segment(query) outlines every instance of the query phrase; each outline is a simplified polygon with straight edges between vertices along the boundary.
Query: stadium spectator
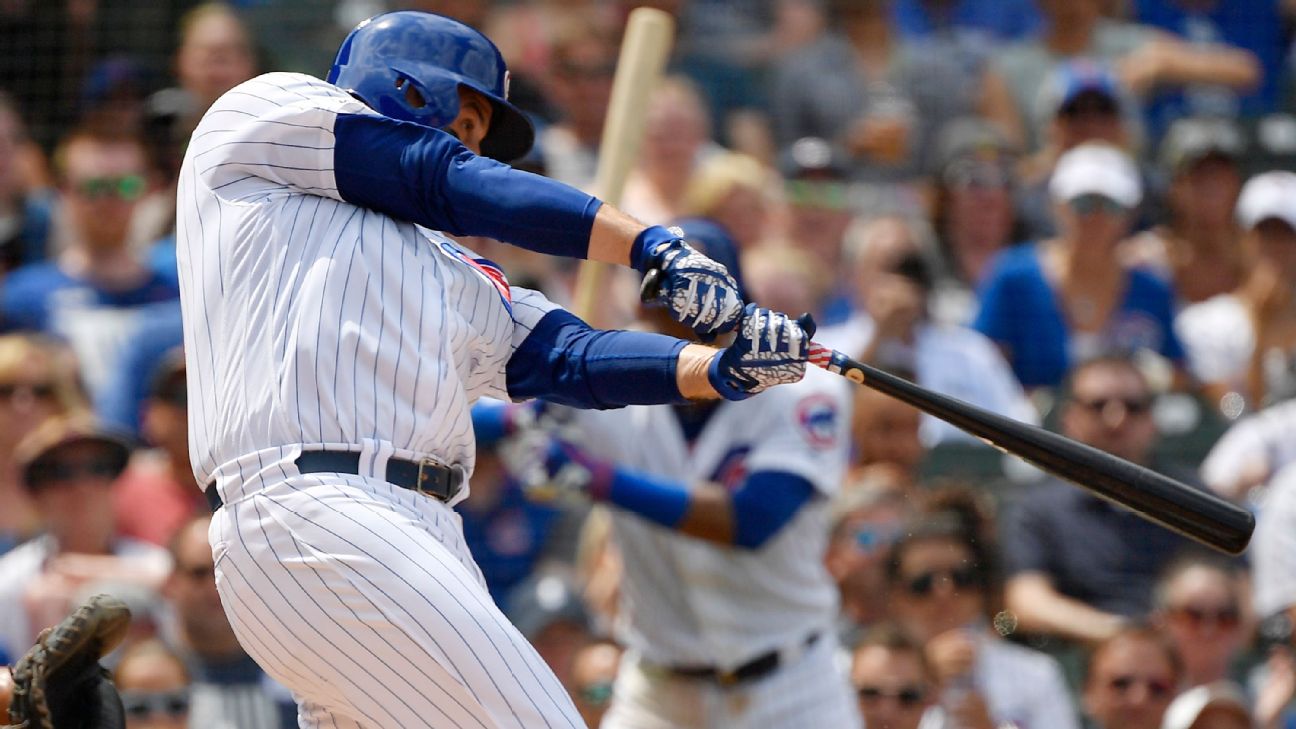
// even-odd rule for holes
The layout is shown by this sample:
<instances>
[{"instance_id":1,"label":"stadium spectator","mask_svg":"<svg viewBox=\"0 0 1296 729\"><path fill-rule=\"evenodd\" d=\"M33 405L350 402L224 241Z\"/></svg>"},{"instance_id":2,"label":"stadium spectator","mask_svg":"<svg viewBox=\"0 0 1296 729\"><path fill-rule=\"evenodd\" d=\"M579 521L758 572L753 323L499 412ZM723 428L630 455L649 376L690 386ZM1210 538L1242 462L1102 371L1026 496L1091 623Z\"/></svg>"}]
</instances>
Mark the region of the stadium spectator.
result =
<instances>
[{"instance_id":1,"label":"stadium spectator","mask_svg":"<svg viewBox=\"0 0 1296 729\"><path fill-rule=\"evenodd\" d=\"M1256 259L1245 280L1234 292L1222 294L1183 310L1177 322L1194 375L1203 383L1208 399L1215 402L1230 392L1239 393L1248 408L1255 409L1296 395L1296 310L1293 283L1296 278L1296 174L1289 172L1269 172L1250 179L1243 188L1237 204L1237 218L1245 230L1245 244L1254 247Z\"/></svg>"},{"instance_id":2,"label":"stadium spectator","mask_svg":"<svg viewBox=\"0 0 1296 729\"><path fill-rule=\"evenodd\" d=\"M1090 142L1109 144L1133 153L1139 148L1142 137L1137 105L1115 74L1106 67L1089 59L1077 59L1060 64L1048 77L1032 112L1042 132L1041 146L1023 159L1018 170L1022 183L1017 193L1017 208L1024 236L1030 240L1056 235L1057 229L1049 187L1049 182L1060 156L1079 145Z\"/></svg>"},{"instance_id":3,"label":"stadium spectator","mask_svg":"<svg viewBox=\"0 0 1296 729\"><path fill-rule=\"evenodd\" d=\"M828 545L825 554L825 566L837 585L841 604L838 629L844 645L853 645L859 631L882 620L887 614L885 569L892 544L899 538L912 510L909 501L900 494L868 483L852 482L833 500Z\"/></svg>"},{"instance_id":4,"label":"stadium spectator","mask_svg":"<svg viewBox=\"0 0 1296 729\"><path fill-rule=\"evenodd\" d=\"M721 225L730 235L741 251L756 247L768 234L777 176L757 159L746 154L725 151L709 155L700 161L689 180L680 203L682 216L708 218Z\"/></svg>"},{"instance_id":5,"label":"stadium spectator","mask_svg":"<svg viewBox=\"0 0 1296 729\"><path fill-rule=\"evenodd\" d=\"M1003 249L1015 243L1014 193L1017 187L1014 169L1017 154L1005 136L991 124L974 116L948 122L939 139L939 163L933 219L942 259L929 303L933 320L955 324L967 324L976 317L975 290L988 271L993 258Z\"/></svg>"},{"instance_id":6,"label":"stadium spectator","mask_svg":"<svg viewBox=\"0 0 1296 729\"><path fill-rule=\"evenodd\" d=\"M1008 249L999 256L980 290L981 307L975 327L1001 346L1021 384L1027 388L1056 387L1072 363L1107 351L1152 352L1179 366L1184 354L1173 329L1173 292L1151 273L1123 267L1115 257L1117 246L1125 238L1142 195L1142 184L1133 162L1117 148L1092 142L1070 150L1059 161L1049 186L1060 236L1031 245Z\"/></svg>"},{"instance_id":7,"label":"stadium spectator","mask_svg":"<svg viewBox=\"0 0 1296 729\"><path fill-rule=\"evenodd\" d=\"M1250 621L1244 610L1249 603L1242 596L1244 575L1240 575L1233 565L1203 556L1192 556L1177 560L1167 568L1156 584L1153 595L1153 619L1175 645L1183 662L1184 684L1190 687L1202 686L1229 679L1233 663L1243 648Z\"/></svg>"},{"instance_id":8,"label":"stadium spectator","mask_svg":"<svg viewBox=\"0 0 1296 729\"><path fill-rule=\"evenodd\" d=\"M846 233L854 218L850 165L845 153L832 143L818 137L806 137L795 141L784 150L779 159L779 171L783 179L783 197L787 206L787 234L791 247L810 260L814 266L830 275L829 288L823 292L824 300L806 310L815 311L819 326L837 324L849 317L852 306L846 269L842 264Z\"/></svg>"},{"instance_id":9,"label":"stadium spectator","mask_svg":"<svg viewBox=\"0 0 1296 729\"><path fill-rule=\"evenodd\" d=\"M1035 486L1010 510L1004 530L1005 598L1006 608L1016 615L1020 629L1026 633L1054 635L1067 640L1097 642L1114 634L1131 618L1147 615L1151 606L1152 586L1165 567L1192 543L1185 538L1058 479ZM1059 404L1061 433L1072 439L1144 466L1154 466L1152 455L1159 434L1151 413L1153 397L1143 373L1128 358L1108 356L1085 361L1074 369ZM1189 474L1172 473L1189 484L1196 480Z\"/></svg>"},{"instance_id":10,"label":"stadium spectator","mask_svg":"<svg viewBox=\"0 0 1296 729\"><path fill-rule=\"evenodd\" d=\"M986 530L966 516L947 511L929 513L907 525L903 535L891 549L887 570L892 616L913 639L921 643L929 665L942 689L939 701L940 726L1002 726L1066 728L1078 726L1060 667L1045 655L1003 640L987 620L996 583L992 544L978 536Z\"/></svg>"},{"instance_id":11,"label":"stadium spectator","mask_svg":"<svg viewBox=\"0 0 1296 729\"><path fill-rule=\"evenodd\" d=\"M1191 83L1151 98L1148 111L1151 130L1158 134L1177 118L1199 116L1255 118L1278 109L1290 39L1285 29L1294 9L1289 2L1227 2L1223 0L1135 0L1132 4L1134 16L1139 22L1167 31L1192 46L1210 48L1227 44L1249 51L1260 65L1260 81L1250 89L1240 90L1226 85L1207 83Z\"/></svg>"},{"instance_id":12,"label":"stadium spectator","mask_svg":"<svg viewBox=\"0 0 1296 729\"><path fill-rule=\"evenodd\" d=\"M161 642L150 640L131 645L124 649L114 672L113 681L120 693L126 717L126 729L185 729L189 727L209 727L213 729L234 729L243 725L228 723L200 723L196 715L191 717L190 677L184 663Z\"/></svg>"},{"instance_id":13,"label":"stadium spectator","mask_svg":"<svg viewBox=\"0 0 1296 729\"><path fill-rule=\"evenodd\" d=\"M131 450L122 440L82 415L48 420L19 443L17 456L24 484L48 530L0 558L0 653L18 657L33 643L40 629L59 621L85 589L103 584L109 594L128 585L156 589L170 567L165 549L117 535L111 507L111 486L126 466Z\"/></svg>"},{"instance_id":14,"label":"stadium spectator","mask_svg":"<svg viewBox=\"0 0 1296 729\"><path fill-rule=\"evenodd\" d=\"M0 554L35 535L42 525L35 505L23 485L16 450L19 443L30 433L50 418L86 410L89 404L80 384L75 361L67 351L55 343L34 335L14 334L0 336Z\"/></svg>"},{"instance_id":15,"label":"stadium spectator","mask_svg":"<svg viewBox=\"0 0 1296 729\"><path fill-rule=\"evenodd\" d=\"M815 259L793 244L775 241L742 252L742 269L747 300L777 311L792 312L818 312L827 284L828 275ZM816 324L820 321L819 316L815 313Z\"/></svg>"},{"instance_id":16,"label":"stadium spectator","mask_svg":"<svg viewBox=\"0 0 1296 729\"><path fill-rule=\"evenodd\" d=\"M778 141L784 147L805 136L820 137L841 145L851 157L854 177L883 185L912 182L927 172L932 141L942 120L977 112L980 107L980 88L964 82L966 74L951 54L906 42L894 31L888 2L860 2L837 0L830 4L830 27L841 29L779 62L772 85L774 122Z\"/></svg>"},{"instance_id":17,"label":"stadium spectator","mask_svg":"<svg viewBox=\"0 0 1296 729\"><path fill-rule=\"evenodd\" d=\"M621 207L629 213L650 224L662 224L681 215L684 192L711 137L709 113L704 101L692 84L680 77L669 77L651 92L646 112L644 139L638 165L626 181Z\"/></svg>"},{"instance_id":18,"label":"stadium spectator","mask_svg":"<svg viewBox=\"0 0 1296 729\"><path fill-rule=\"evenodd\" d=\"M1097 645L1090 655L1082 693L1082 704L1095 729L1160 729L1162 720L1181 683L1181 663L1172 643L1159 631L1143 625L1133 625L1121 629Z\"/></svg>"},{"instance_id":19,"label":"stadium spectator","mask_svg":"<svg viewBox=\"0 0 1296 729\"><path fill-rule=\"evenodd\" d=\"M232 6L223 2L205 2L188 11L180 22L180 41L175 60L175 71L179 86L189 97L188 121L183 128L191 130L198 120L217 98L233 87L257 74L257 60L251 36L246 26Z\"/></svg>"},{"instance_id":20,"label":"stadium spectator","mask_svg":"<svg viewBox=\"0 0 1296 729\"><path fill-rule=\"evenodd\" d=\"M1038 422L1038 417L997 347L982 334L968 327L934 322L930 319L928 302L934 286L933 270L909 222L895 218L878 218L859 229L849 253L854 289L858 296L856 311L844 324L820 329L817 340L869 364L915 373L920 385L1025 422ZM921 433L924 445L930 447L941 442L971 437L935 417L923 416Z\"/></svg>"},{"instance_id":21,"label":"stadium spectator","mask_svg":"<svg viewBox=\"0 0 1296 729\"><path fill-rule=\"evenodd\" d=\"M1008 47L996 57L996 66L1007 81L1022 119L1026 121L1028 149L1036 149L1043 140L1043 129L1032 112L1049 75L1058 64L1069 59L1087 57L1110 68L1135 97L1141 97L1156 88L1194 83L1218 84L1238 89L1248 89L1260 79L1260 68L1251 53L1230 47L1216 45L1196 47L1159 30L1133 23L1103 17L1101 0L1039 0L1039 8L1044 17L1044 30L1033 39Z\"/></svg>"},{"instance_id":22,"label":"stadium spectator","mask_svg":"<svg viewBox=\"0 0 1296 729\"><path fill-rule=\"evenodd\" d=\"M297 726L295 705L286 690L274 683L242 649L222 607L215 583L213 553L207 538L211 515L201 515L188 520L176 531L169 544L173 568L163 587L163 593L175 619L172 634L167 636L192 678L191 726L236 729L290 729Z\"/></svg>"},{"instance_id":23,"label":"stadium spectator","mask_svg":"<svg viewBox=\"0 0 1296 729\"><path fill-rule=\"evenodd\" d=\"M850 676L865 725L871 729L917 729L924 721L924 713L934 702L937 692L936 679L919 644L913 641L895 625L883 623L873 627L855 647L851 657Z\"/></svg>"},{"instance_id":24,"label":"stadium spectator","mask_svg":"<svg viewBox=\"0 0 1296 729\"><path fill-rule=\"evenodd\" d=\"M608 30L589 20L564 24L553 40L551 68L547 76L545 89L559 117L538 132L537 138L550 177L582 189L590 189L594 182L598 154L618 56L618 41Z\"/></svg>"},{"instance_id":25,"label":"stadium spectator","mask_svg":"<svg viewBox=\"0 0 1296 729\"><path fill-rule=\"evenodd\" d=\"M183 354L177 349L165 356L154 370L149 396L143 406L142 436L153 449L137 451L114 488L114 507L119 531L122 535L161 545L168 544L178 528L194 515L209 510L201 488L195 481L188 454L187 390Z\"/></svg>"},{"instance_id":26,"label":"stadium spectator","mask_svg":"<svg viewBox=\"0 0 1296 729\"><path fill-rule=\"evenodd\" d=\"M621 648L615 643L605 640L594 640L580 648L572 659L572 698L582 718L588 727L595 728L599 726L610 705L614 686L622 654Z\"/></svg>"},{"instance_id":27,"label":"stadium spectator","mask_svg":"<svg viewBox=\"0 0 1296 729\"><path fill-rule=\"evenodd\" d=\"M82 374L92 395L101 393L117 361L124 340L136 330L139 309L149 303L178 298L178 289L147 269L128 245L127 234L135 207L148 188L146 158L139 140L96 130L82 130L65 137L56 156L62 194L62 208L73 234L71 243L53 261L27 265L9 275L0 303L3 329L47 332L67 339L81 363Z\"/></svg>"},{"instance_id":28,"label":"stadium spectator","mask_svg":"<svg viewBox=\"0 0 1296 729\"><path fill-rule=\"evenodd\" d=\"M44 189L32 189L29 181L24 178L23 160L25 154L30 154L31 146L18 108L10 97L0 93L0 275L23 265L45 259L49 253L48 246L54 203L52 192Z\"/></svg>"},{"instance_id":29,"label":"stadium spectator","mask_svg":"<svg viewBox=\"0 0 1296 729\"><path fill-rule=\"evenodd\" d=\"M1254 413L1246 415L1232 425L1214 445L1201 465L1200 474L1203 481L1220 495L1235 501L1248 499L1252 490L1265 485L1272 476L1296 461L1296 441L1290 437L1296 427L1296 400L1286 400Z\"/></svg>"},{"instance_id":30,"label":"stadium spectator","mask_svg":"<svg viewBox=\"0 0 1296 729\"><path fill-rule=\"evenodd\" d=\"M1168 220L1145 233L1132 238L1123 246L1122 257L1128 265L1140 266L1153 270L1173 287L1181 302L1188 304L1201 302L1217 295L1232 292L1242 283L1253 261L1235 217L1235 208L1242 185L1241 160L1245 143L1238 125L1223 119L1185 118L1174 123L1163 140L1160 151L1160 168L1170 181L1167 193Z\"/></svg>"},{"instance_id":31,"label":"stadium spectator","mask_svg":"<svg viewBox=\"0 0 1296 729\"><path fill-rule=\"evenodd\" d=\"M918 484L919 468L927 452L920 437L921 415L918 410L896 399L867 387L859 387L855 394L852 414L850 467L847 483L867 483L872 487L908 496L915 494ZM913 377L903 372L896 372L899 376Z\"/></svg>"},{"instance_id":32,"label":"stadium spectator","mask_svg":"<svg viewBox=\"0 0 1296 729\"><path fill-rule=\"evenodd\" d=\"M1032 0L1002 0L995 5L971 0L893 0L893 11L897 30L907 38L924 39L945 33L958 32L971 32L983 37L986 45L1028 37L1037 32L1041 24L1040 13Z\"/></svg>"}]
</instances>

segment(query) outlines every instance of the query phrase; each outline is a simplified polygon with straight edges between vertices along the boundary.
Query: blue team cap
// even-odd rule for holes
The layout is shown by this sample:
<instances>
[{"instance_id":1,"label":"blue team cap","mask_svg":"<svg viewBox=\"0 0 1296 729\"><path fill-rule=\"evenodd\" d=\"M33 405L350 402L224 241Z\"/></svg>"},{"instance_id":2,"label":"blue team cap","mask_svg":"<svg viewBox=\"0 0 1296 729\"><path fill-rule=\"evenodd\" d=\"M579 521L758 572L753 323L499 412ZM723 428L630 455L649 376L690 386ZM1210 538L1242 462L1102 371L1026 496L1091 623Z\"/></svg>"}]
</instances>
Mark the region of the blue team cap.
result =
<instances>
[{"instance_id":1,"label":"blue team cap","mask_svg":"<svg viewBox=\"0 0 1296 729\"><path fill-rule=\"evenodd\" d=\"M729 231L719 223L709 218L685 218L674 221L670 226L681 229L685 240L696 250L726 267L737 283L740 296L746 301L745 290L742 278L738 246Z\"/></svg>"},{"instance_id":2,"label":"blue team cap","mask_svg":"<svg viewBox=\"0 0 1296 729\"><path fill-rule=\"evenodd\" d=\"M1055 115L1063 112L1084 95L1093 95L1102 97L1112 102L1113 110L1119 113L1124 93L1120 82L1106 66L1089 59L1079 59L1062 64L1058 67L1050 89L1052 97L1048 106L1050 115Z\"/></svg>"}]
</instances>

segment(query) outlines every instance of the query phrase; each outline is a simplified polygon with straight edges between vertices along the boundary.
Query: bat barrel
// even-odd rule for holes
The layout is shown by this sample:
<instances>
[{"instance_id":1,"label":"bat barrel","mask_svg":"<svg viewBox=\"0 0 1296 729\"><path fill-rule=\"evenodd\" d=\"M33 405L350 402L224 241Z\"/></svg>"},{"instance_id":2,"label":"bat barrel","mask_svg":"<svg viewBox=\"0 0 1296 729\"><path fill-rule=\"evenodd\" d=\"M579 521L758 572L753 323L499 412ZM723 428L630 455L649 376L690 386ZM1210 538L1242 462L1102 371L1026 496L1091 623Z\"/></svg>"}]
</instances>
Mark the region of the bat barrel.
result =
<instances>
[{"instance_id":1,"label":"bat barrel","mask_svg":"<svg viewBox=\"0 0 1296 729\"><path fill-rule=\"evenodd\" d=\"M973 434L996 448L1018 456L1048 472L1072 482L1105 499L1128 508L1157 523L1215 549L1237 555L1246 548L1255 525L1252 513L1215 495L1045 429L1017 421L927 389L829 350L825 366L824 348L817 346L811 350L811 362L922 410Z\"/></svg>"}]
</instances>

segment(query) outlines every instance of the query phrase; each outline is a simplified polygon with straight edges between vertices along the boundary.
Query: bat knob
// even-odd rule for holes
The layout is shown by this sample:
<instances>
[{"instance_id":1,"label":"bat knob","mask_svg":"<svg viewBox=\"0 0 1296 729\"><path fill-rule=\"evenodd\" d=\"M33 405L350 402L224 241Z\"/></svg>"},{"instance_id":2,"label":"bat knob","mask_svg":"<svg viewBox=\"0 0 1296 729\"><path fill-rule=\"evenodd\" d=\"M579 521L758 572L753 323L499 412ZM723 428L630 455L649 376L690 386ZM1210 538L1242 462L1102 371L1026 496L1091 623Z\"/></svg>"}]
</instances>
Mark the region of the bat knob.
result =
<instances>
[{"instance_id":1,"label":"bat knob","mask_svg":"<svg viewBox=\"0 0 1296 729\"><path fill-rule=\"evenodd\" d=\"M641 284L640 297L641 302L648 303L657 299L660 293L661 287L661 270L658 268L651 268L645 275Z\"/></svg>"},{"instance_id":2,"label":"bat knob","mask_svg":"<svg viewBox=\"0 0 1296 729\"><path fill-rule=\"evenodd\" d=\"M806 334L807 338L813 338L817 330L817 325L814 320L813 316L809 313L805 313L796 319L798 324Z\"/></svg>"}]
</instances>

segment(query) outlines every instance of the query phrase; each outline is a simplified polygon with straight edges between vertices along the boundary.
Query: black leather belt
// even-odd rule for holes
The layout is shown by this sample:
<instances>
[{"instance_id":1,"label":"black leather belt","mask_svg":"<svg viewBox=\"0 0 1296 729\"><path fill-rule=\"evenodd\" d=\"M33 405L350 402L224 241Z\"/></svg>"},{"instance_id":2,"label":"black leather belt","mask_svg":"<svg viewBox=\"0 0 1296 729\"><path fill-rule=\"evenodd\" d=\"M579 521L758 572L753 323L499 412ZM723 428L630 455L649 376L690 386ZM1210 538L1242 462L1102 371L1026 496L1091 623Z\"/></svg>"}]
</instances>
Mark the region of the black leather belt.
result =
<instances>
[{"instance_id":1,"label":"black leather belt","mask_svg":"<svg viewBox=\"0 0 1296 729\"><path fill-rule=\"evenodd\" d=\"M713 666L678 666L665 668L670 674L682 678L713 681L723 686L730 686L759 679L778 669L782 662L781 651L773 650L756 657L732 670L723 670ZM808 636L803 643L803 649L811 646L820 638L820 633L816 632Z\"/></svg>"},{"instance_id":2,"label":"black leather belt","mask_svg":"<svg viewBox=\"0 0 1296 729\"><path fill-rule=\"evenodd\" d=\"M417 462L392 458L387 461L385 481L403 488L417 492L445 502L451 500L462 489L465 479L464 469L460 466L449 466L427 459ZM336 473L359 474L360 453L354 452L327 451L305 451L294 461L300 473ZM221 507L222 503L213 481L204 492L213 512Z\"/></svg>"}]
</instances>

